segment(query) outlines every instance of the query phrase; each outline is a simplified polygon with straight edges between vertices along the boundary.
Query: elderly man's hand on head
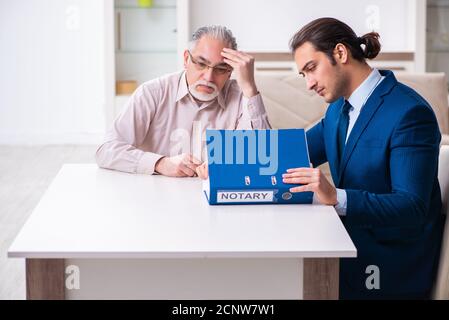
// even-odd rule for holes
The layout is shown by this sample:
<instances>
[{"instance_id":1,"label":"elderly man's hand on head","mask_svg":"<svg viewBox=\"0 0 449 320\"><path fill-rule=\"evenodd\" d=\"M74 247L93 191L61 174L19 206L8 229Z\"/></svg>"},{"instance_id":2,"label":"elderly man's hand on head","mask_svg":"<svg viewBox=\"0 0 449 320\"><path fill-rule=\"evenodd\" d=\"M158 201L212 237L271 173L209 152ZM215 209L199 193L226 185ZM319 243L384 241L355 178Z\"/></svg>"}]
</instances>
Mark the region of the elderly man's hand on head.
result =
<instances>
[{"instance_id":1,"label":"elderly man's hand on head","mask_svg":"<svg viewBox=\"0 0 449 320\"><path fill-rule=\"evenodd\" d=\"M164 157L159 160L156 164L155 169L156 172L166 176L177 177L192 177L196 175L196 170L199 165L201 165L201 161L189 154L184 154L186 153L171 157Z\"/></svg>"},{"instance_id":2,"label":"elderly man's hand on head","mask_svg":"<svg viewBox=\"0 0 449 320\"><path fill-rule=\"evenodd\" d=\"M255 83L254 74L254 63L255 59L250 55L246 53L228 48L224 47L221 54L224 58L224 62L228 64L232 67L236 77L237 82L243 93L248 99L258 94L258 91Z\"/></svg>"}]
</instances>

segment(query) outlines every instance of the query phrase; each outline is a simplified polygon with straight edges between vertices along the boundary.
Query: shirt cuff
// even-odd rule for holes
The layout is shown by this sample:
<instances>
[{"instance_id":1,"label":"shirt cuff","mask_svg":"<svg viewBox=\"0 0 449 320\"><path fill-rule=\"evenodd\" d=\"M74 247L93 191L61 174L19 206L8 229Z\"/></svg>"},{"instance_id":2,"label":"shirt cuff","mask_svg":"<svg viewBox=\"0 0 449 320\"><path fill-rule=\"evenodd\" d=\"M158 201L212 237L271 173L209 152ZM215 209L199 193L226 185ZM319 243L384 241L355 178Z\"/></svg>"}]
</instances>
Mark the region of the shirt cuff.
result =
<instances>
[{"instance_id":1,"label":"shirt cuff","mask_svg":"<svg viewBox=\"0 0 449 320\"><path fill-rule=\"evenodd\" d=\"M337 189L339 188L336 189L337 195L337 203L334 207L337 212L340 216L344 216L346 215L347 205L347 195L345 190L343 189Z\"/></svg>"},{"instance_id":2,"label":"shirt cuff","mask_svg":"<svg viewBox=\"0 0 449 320\"><path fill-rule=\"evenodd\" d=\"M138 163L136 170L136 173L141 174L154 174L155 172L155 166L157 161L163 157L163 155L161 155L154 153L148 152L144 152Z\"/></svg>"},{"instance_id":3,"label":"shirt cuff","mask_svg":"<svg viewBox=\"0 0 449 320\"><path fill-rule=\"evenodd\" d=\"M260 117L266 113L266 111L263 102L262 97L259 93L254 96L250 98L243 96L243 105L248 107L247 108L250 119L255 119Z\"/></svg>"},{"instance_id":4,"label":"shirt cuff","mask_svg":"<svg viewBox=\"0 0 449 320\"><path fill-rule=\"evenodd\" d=\"M321 204L317 199L315 195L317 194L313 193L312 204Z\"/></svg>"}]
</instances>

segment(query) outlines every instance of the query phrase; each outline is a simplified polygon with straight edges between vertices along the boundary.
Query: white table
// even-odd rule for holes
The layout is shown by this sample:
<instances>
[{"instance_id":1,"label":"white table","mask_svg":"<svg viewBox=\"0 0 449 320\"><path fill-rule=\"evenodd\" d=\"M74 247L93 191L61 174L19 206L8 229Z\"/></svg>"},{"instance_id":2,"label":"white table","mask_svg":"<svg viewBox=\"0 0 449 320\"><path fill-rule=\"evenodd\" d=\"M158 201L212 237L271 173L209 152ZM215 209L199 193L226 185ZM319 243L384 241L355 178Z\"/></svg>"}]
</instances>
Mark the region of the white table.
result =
<instances>
[{"instance_id":1,"label":"white table","mask_svg":"<svg viewBox=\"0 0 449 320\"><path fill-rule=\"evenodd\" d=\"M65 164L15 239L8 252L9 257L26 259L27 299L129 298L168 299L265 299L338 298L338 266L340 257L356 257L356 250L333 207L317 205L253 205L209 206L201 191L201 181L197 178L170 178L161 176L135 175L101 169L93 164Z\"/></svg>"}]
</instances>

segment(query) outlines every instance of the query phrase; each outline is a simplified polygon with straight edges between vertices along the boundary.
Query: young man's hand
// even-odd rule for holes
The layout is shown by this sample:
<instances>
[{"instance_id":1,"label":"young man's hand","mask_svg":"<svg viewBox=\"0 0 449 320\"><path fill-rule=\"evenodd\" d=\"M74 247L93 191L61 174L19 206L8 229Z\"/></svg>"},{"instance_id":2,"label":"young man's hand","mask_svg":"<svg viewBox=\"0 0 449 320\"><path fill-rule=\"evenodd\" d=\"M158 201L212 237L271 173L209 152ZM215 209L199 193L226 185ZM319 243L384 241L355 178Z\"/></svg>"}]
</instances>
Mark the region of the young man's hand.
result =
<instances>
[{"instance_id":1,"label":"young man's hand","mask_svg":"<svg viewBox=\"0 0 449 320\"><path fill-rule=\"evenodd\" d=\"M196 175L196 170L199 165L201 165L201 161L189 154L181 154L176 156L170 157L164 157L158 160L155 166L155 171L160 174L167 176L176 177L192 177Z\"/></svg>"},{"instance_id":2,"label":"young man's hand","mask_svg":"<svg viewBox=\"0 0 449 320\"><path fill-rule=\"evenodd\" d=\"M283 182L289 184L302 184L302 186L294 187L290 189L290 192L301 192L310 191L314 192L317 200L322 204L331 205L335 205L338 203L337 199L337 195L336 188L332 186L320 169L314 168L295 168L293 169L288 169L287 173L283 174Z\"/></svg>"}]
</instances>

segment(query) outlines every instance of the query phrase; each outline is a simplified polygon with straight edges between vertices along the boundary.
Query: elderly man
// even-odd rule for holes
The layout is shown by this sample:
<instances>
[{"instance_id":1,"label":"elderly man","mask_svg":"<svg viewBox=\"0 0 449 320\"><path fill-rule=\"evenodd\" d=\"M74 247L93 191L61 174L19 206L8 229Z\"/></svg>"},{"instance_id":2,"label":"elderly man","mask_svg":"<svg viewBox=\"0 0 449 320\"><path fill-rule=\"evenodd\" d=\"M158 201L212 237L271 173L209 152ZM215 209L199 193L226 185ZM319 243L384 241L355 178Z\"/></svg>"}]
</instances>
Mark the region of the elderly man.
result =
<instances>
[{"instance_id":1,"label":"elderly man","mask_svg":"<svg viewBox=\"0 0 449 320\"><path fill-rule=\"evenodd\" d=\"M202 163L203 135L205 128L224 129L265 129L270 127L263 102L254 82L254 58L245 53L237 51L237 43L230 30L221 26L207 26L198 29L193 35L189 50L184 51L184 71L164 76L144 83L135 91L124 110L115 121L104 142L97 150L96 159L100 167L133 173L158 174L180 177L195 176L197 167ZM229 80L232 72L237 80Z\"/></svg>"}]
</instances>

